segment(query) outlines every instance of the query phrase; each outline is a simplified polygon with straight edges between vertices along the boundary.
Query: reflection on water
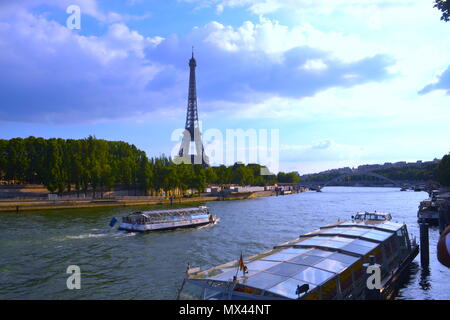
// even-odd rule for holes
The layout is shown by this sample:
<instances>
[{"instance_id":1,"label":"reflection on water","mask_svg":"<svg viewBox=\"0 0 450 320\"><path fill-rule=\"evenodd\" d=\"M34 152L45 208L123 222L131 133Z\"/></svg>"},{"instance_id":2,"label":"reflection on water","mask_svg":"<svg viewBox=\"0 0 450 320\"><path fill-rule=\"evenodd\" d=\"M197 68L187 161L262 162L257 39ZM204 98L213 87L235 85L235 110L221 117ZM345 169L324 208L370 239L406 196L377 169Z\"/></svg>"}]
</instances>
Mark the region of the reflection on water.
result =
<instances>
[{"instance_id":1,"label":"reflection on water","mask_svg":"<svg viewBox=\"0 0 450 320\"><path fill-rule=\"evenodd\" d=\"M209 267L239 258L241 250L246 257L271 248L275 245L339 219L347 219L358 211L371 210L391 212L394 221L405 222L411 234L419 239L419 229L416 220L417 206L427 195L422 192L402 192L393 188L369 188L325 187L322 193L313 192L284 196L246 200L213 202L207 204L220 219L218 224L197 228L141 234L112 230L107 226L112 217L122 217L131 211L144 208L108 208L26 213L3 213L0 234L0 298L11 299L174 299L183 279L187 265ZM398 299L450 299L450 270L438 263L436 258L437 230L430 228L430 268L422 270L418 256L412 264L399 291ZM81 290L67 290L66 285L67 275L66 270L69 265L80 265L82 275Z\"/></svg>"},{"instance_id":2,"label":"reflection on water","mask_svg":"<svg viewBox=\"0 0 450 320\"><path fill-rule=\"evenodd\" d=\"M429 290L431 289L430 274L430 269L428 266L424 266L421 268L420 279L419 284L423 291L424 290Z\"/></svg>"}]
</instances>

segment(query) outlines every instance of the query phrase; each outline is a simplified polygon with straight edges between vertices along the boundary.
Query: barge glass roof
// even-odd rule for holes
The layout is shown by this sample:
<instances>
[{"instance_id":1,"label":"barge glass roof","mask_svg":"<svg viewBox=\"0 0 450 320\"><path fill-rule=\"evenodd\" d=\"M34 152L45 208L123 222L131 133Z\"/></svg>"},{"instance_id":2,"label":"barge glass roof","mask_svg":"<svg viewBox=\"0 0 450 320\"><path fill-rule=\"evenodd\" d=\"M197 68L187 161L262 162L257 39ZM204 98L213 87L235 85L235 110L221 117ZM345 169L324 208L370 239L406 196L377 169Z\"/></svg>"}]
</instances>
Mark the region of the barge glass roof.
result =
<instances>
[{"instance_id":1,"label":"barge glass roof","mask_svg":"<svg viewBox=\"0 0 450 320\"><path fill-rule=\"evenodd\" d=\"M305 282L295 279L289 278L291 279L289 279L278 284L268 289L268 291L293 299L297 299L298 295L296 294L297 286L307 284L309 285L309 291L313 290L316 286L310 283Z\"/></svg>"},{"instance_id":2,"label":"barge glass roof","mask_svg":"<svg viewBox=\"0 0 450 320\"><path fill-rule=\"evenodd\" d=\"M335 275L334 273L319 269L313 267L309 267L304 270L292 276L292 278L316 285L319 285L334 277Z\"/></svg>"},{"instance_id":3,"label":"barge glass roof","mask_svg":"<svg viewBox=\"0 0 450 320\"><path fill-rule=\"evenodd\" d=\"M260 272L250 277L245 281L244 280L244 284L257 288L263 289L267 289L274 286L279 283L288 279L290 279L288 277L276 274L269 273L265 272Z\"/></svg>"},{"instance_id":4,"label":"barge glass roof","mask_svg":"<svg viewBox=\"0 0 450 320\"><path fill-rule=\"evenodd\" d=\"M400 229L403 225L387 221L373 225L368 225L351 221L349 222L339 222L304 235L298 238L277 246L272 250L253 257L246 261L247 271L244 277L241 271L237 271L236 262L226 264L221 268L216 268L210 275L206 274L206 280L214 280L227 282L232 281L234 276L238 276L238 282L247 286L267 291L288 298L298 298L296 291L298 285L309 284L309 291L331 280L336 279L337 275L361 260L365 256Z\"/></svg>"},{"instance_id":5,"label":"barge glass roof","mask_svg":"<svg viewBox=\"0 0 450 320\"><path fill-rule=\"evenodd\" d=\"M344 221L340 222L337 222L326 226L321 228L321 229L325 229L333 227L353 227L369 229L380 229L388 231L396 231L400 229L403 225L399 223L397 223L390 221L375 222L370 222L364 221L366 222L350 221Z\"/></svg>"},{"instance_id":6,"label":"barge glass roof","mask_svg":"<svg viewBox=\"0 0 450 320\"><path fill-rule=\"evenodd\" d=\"M390 237L393 233L390 231L382 231L374 229L365 228L349 227L334 227L330 228L320 229L312 232L305 235L305 237L316 235L326 236L337 235L356 237L363 239L373 240L381 242L385 240Z\"/></svg>"},{"instance_id":7,"label":"barge glass roof","mask_svg":"<svg viewBox=\"0 0 450 320\"><path fill-rule=\"evenodd\" d=\"M310 291L316 287L321 285L333 278L338 274L355 263L362 258L347 254L313 248L295 248L289 247L284 249L276 249L274 253L256 260L246 263L248 270L244 279L242 277L242 271L237 271L237 267L228 268L222 269L223 273L208 278L220 281L232 281L233 277L238 275L241 284L275 293L290 298L295 298L299 297L295 293L298 285L309 284ZM345 239L345 241L334 241L345 246L351 245L355 239ZM352 245L356 248L363 248L364 251L372 249L368 247L357 245Z\"/></svg>"},{"instance_id":8,"label":"barge glass roof","mask_svg":"<svg viewBox=\"0 0 450 320\"><path fill-rule=\"evenodd\" d=\"M326 248L334 251L339 250L349 251L347 252L360 255L364 255L366 254L379 245L379 243L372 242L355 238L348 238L336 236L332 237L314 236L302 238L298 241L291 244L297 246L303 246L307 247L312 246L316 246L322 248Z\"/></svg>"}]
</instances>

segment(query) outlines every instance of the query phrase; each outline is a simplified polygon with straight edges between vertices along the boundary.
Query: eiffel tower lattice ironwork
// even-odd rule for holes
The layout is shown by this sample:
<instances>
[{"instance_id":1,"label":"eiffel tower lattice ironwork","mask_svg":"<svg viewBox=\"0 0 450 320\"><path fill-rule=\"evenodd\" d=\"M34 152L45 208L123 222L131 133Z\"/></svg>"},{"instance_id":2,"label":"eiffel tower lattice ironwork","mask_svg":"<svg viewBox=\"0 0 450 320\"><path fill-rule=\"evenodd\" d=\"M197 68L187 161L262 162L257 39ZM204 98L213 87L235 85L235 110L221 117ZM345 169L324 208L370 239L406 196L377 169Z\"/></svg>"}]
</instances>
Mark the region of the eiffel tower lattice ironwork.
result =
<instances>
[{"instance_id":1,"label":"eiffel tower lattice ironwork","mask_svg":"<svg viewBox=\"0 0 450 320\"><path fill-rule=\"evenodd\" d=\"M195 75L196 61L192 50L192 56L189 62L190 71L189 82L188 102L186 119L185 128L178 156L182 158L181 161L185 163L200 164L205 167L209 167L209 160L204 151L198 120L196 84L196 77Z\"/></svg>"}]
</instances>

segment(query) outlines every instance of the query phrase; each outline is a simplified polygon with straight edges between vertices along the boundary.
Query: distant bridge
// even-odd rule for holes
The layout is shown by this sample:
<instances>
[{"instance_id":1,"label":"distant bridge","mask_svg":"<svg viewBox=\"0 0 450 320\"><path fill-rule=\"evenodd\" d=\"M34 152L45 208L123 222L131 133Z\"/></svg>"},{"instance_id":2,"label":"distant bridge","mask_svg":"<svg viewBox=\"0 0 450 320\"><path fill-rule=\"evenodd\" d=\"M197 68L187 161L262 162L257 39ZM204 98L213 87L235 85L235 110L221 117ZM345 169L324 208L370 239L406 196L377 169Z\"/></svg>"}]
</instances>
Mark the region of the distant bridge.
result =
<instances>
[{"instance_id":1,"label":"distant bridge","mask_svg":"<svg viewBox=\"0 0 450 320\"><path fill-rule=\"evenodd\" d=\"M377 179L385 181L390 184L391 184L396 187L402 187L403 183L399 181L395 181L379 174L372 172L369 170L352 170L351 172L347 172L340 175L326 182L321 182L313 181L304 183L300 182L301 185L309 187L313 187L317 188L319 186L324 187L330 185L334 183L342 180L345 178L355 176L365 176L377 178Z\"/></svg>"},{"instance_id":2,"label":"distant bridge","mask_svg":"<svg viewBox=\"0 0 450 320\"><path fill-rule=\"evenodd\" d=\"M357 176L365 176L374 177L387 182L394 185L394 186L398 186L401 187L401 185L399 182L388 178L376 173L368 171L363 171L355 170L350 173L346 173L339 176L326 182L323 186L327 186L342 179L346 177Z\"/></svg>"}]
</instances>

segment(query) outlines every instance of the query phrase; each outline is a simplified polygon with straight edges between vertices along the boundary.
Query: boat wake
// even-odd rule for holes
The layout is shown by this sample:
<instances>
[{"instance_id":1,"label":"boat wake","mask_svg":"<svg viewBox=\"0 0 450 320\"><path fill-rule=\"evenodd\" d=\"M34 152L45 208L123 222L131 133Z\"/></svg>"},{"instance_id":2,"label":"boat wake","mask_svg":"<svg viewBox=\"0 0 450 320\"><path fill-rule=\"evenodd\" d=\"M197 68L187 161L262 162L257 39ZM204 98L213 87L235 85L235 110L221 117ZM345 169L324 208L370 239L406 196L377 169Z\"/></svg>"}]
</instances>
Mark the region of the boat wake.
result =
<instances>
[{"instance_id":1,"label":"boat wake","mask_svg":"<svg viewBox=\"0 0 450 320\"><path fill-rule=\"evenodd\" d=\"M217 224L220 220L219 218L215 218L217 219L212 223L211 223L197 227L196 229L210 228L211 227Z\"/></svg>"},{"instance_id":2,"label":"boat wake","mask_svg":"<svg viewBox=\"0 0 450 320\"><path fill-rule=\"evenodd\" d=\"M117 238L128 237L136 235L138 233L131 232L127 232L116 230L107 231L103 230L98 232L88 233L77 235L70 235L58 240L67 240L80 239L99 238L103 238L110 237Z\"/></svg>"}]
</instances>

